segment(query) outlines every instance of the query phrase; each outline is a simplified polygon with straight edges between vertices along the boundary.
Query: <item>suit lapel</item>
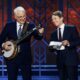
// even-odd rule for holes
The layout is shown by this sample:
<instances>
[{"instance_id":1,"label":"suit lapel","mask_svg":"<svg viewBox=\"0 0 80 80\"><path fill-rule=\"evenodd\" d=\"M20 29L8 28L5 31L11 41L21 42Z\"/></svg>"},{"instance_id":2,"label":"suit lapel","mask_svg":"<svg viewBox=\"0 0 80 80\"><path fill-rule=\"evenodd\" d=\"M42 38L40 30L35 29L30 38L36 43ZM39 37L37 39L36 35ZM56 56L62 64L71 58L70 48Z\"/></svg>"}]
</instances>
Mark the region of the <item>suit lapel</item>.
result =
<instances>
[{"instance_id":1,"label":"suit lapel","mask_svg":"<svg viewBox=\"0 0 80 80\"><path fill-rule=\"evenodd\" d=\"M27 30L29 22L25 22L27 23L24 23L23 29L21 35L22 37L27 31Z\"/></svg>"},{"instance_id":2,"label":"suit lapel","mask_svg":"<svg viewBox=\"0 0 80 80\"><path fill-rule=\"evenodd\" d=\"M65 25L64 28L63 36L63 40L66 39L67 35L67 31L68 33L67 29L67 25Z\"/></svg>"},{"instance_id":3,"label":"suit lapel","mask_svg":"<svg viewBox=\"0 0 80 80\"><path fill-rule=\"evenodd\" d=\"M57 42L58 40L57 28L55 32L56 36L55 34L56 37Z\"/></svg>"}]
</instances>

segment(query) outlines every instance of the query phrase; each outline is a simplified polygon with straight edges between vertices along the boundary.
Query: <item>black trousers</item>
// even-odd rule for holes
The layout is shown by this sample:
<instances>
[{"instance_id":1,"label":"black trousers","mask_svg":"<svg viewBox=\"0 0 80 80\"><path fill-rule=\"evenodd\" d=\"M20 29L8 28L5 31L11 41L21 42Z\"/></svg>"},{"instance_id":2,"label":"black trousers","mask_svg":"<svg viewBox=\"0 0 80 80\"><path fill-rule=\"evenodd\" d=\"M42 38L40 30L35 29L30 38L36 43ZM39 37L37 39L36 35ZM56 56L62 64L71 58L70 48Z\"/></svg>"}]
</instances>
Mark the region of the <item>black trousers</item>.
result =
<instances>
[{"instance_id":1,"label":"black trousers","mask_svg":"<svg viewBox=\"0 0 80 80\"><path fill-rule=\"evenodd\" d=\"M78 69L77 71L78 67L77 66L71 65L57 65L59 72L59 74L60 80L78 80Z\"/></svg>"},{"instance_id":2,"label":"black trousers","mask_svg":"<svg viewBox=\"0 0 80 80\"><path fill-rule=\"evenodd\" d=\"M8 76L8 80L17 80L19 68L21 71L21 72L23 80L31 80L31 65L25 64L27 65L19 65L19 66L15 64L7 64L7 68Z\"/></svg>"}]
</instances>

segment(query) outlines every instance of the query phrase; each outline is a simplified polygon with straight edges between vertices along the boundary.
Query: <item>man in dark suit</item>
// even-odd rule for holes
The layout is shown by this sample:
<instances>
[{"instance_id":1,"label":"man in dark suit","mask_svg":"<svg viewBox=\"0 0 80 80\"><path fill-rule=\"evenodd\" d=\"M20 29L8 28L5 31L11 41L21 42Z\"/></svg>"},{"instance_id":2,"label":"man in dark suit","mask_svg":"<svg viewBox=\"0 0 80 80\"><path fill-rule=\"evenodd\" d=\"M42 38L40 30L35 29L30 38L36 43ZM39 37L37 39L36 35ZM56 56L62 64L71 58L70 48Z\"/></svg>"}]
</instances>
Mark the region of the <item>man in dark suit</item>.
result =
<instances>
[{"instance_id":1,"label":"man in dark suit","mask_svg":"<svg viewBox=\"0 0 80 80\"><path fill-rule=\"evenodd\" d=\"M77 71L78 67L78 54L76 50L76 41L78 41L79 37L78 33L75 26L64 24L63 20L63 16L61 11L55 11L54 13L53 11L52 17L52 21L57 28L51 35L51 37L50 41L55 41L62 42L62 46L64 46L63 50L61 47L58 49L53 49L53 51L56 51L57 55L57 67L59 72L60 80L68 80L66 79L71 80L78 80L78 69Z\"/></svg>"},{"instance_id":2,"label":"man in dark suit","mask_svg":"<svg viewBox=\"0 0 80 80\"><path fill-rule=\"evenodd\" d=\"M18 53L16 57L10 60L9 60L5 58L6 63L7 67L8 76L8 80L17 80L18 70L20 69L22 74L23 80L31 80L31 71L32 57L31 52L31 48L30 44L31 46L30 40L31 42L31 37L34 36L34 38L38 39L36 40L41 40L42 38L42 33L44 32L44 28L40 28L40 29L33 31L32 34L31 34L26 38L22 41L20 42L18 48L19 46L19 50ZM13 40L15 41L25 35L26 32L31 30L36 26L32 23L26 22L26 12L24 8L20 6L14 9L14 14L15 20L16 21L7 23L0 36L0 46L3 46L1 47L8 51L9 50L11 49L9 45L8 47L9 42L8 42L9 40ZM7 39L8 41L6 41Z\"/></svg>"}]
</instances>

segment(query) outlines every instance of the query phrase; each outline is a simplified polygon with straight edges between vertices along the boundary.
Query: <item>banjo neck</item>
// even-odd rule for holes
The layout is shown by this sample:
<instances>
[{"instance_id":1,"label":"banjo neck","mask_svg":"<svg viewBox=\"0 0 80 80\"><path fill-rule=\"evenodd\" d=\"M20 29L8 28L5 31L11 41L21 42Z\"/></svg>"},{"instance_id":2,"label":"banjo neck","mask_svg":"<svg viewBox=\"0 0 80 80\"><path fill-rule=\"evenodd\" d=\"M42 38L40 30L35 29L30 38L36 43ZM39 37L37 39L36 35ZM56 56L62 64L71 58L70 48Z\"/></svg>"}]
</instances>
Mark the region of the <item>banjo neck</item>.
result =
<instances>
[{"instance_id":1,"label":"banjo neck","mask_svg":"<svg viewBox=\"0 0 80 80\"><path fill-rule=\"evenodd\" d=\"M36 30L40 28L40 23L39 25L31 30L26 32L21 38L16 41L17 46L20 42L21 42L31 34Z\"/></svg>"},{"instance_id":2,"label":"banjo neck","mask_svg":"<svg viewBox=\"0 0 80 80\"><path fill-rule=\"evenodd\" d=\"M20 49L18 50L19 47L16 47L25 39L36 30L41 27L40 26L40 25L36 27L29 31L26 31L24 35L19 39L18 39L15 41L11 40L13 41L9 41L10 47L11 45L11 50L7 51L4 49L3 50L3 56L9 60L13 59L18 53L19 50L20 52ZM38 28L37 29L37 27L38 27Z\"/></svg>"}]
</instances>

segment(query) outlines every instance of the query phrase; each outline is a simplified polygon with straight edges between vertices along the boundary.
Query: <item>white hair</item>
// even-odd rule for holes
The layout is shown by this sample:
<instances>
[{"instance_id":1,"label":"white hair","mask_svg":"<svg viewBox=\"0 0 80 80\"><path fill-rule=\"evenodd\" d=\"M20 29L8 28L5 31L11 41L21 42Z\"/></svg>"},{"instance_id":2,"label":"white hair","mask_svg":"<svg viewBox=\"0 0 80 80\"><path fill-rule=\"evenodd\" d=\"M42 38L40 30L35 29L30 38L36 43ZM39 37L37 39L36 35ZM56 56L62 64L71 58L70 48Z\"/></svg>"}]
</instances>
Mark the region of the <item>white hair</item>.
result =
<instances>
[{"instance_id":1,"label":"white hair","mask_svg":"<svg viewBox=\"0 0 80 80\"><path fill-rule=\"evenodd\" d=\"M25 9L21 6L19 6L14 9L14 14L15 14L20 11L21 12L26 12Z\"/></svg>"}]
</instances>

